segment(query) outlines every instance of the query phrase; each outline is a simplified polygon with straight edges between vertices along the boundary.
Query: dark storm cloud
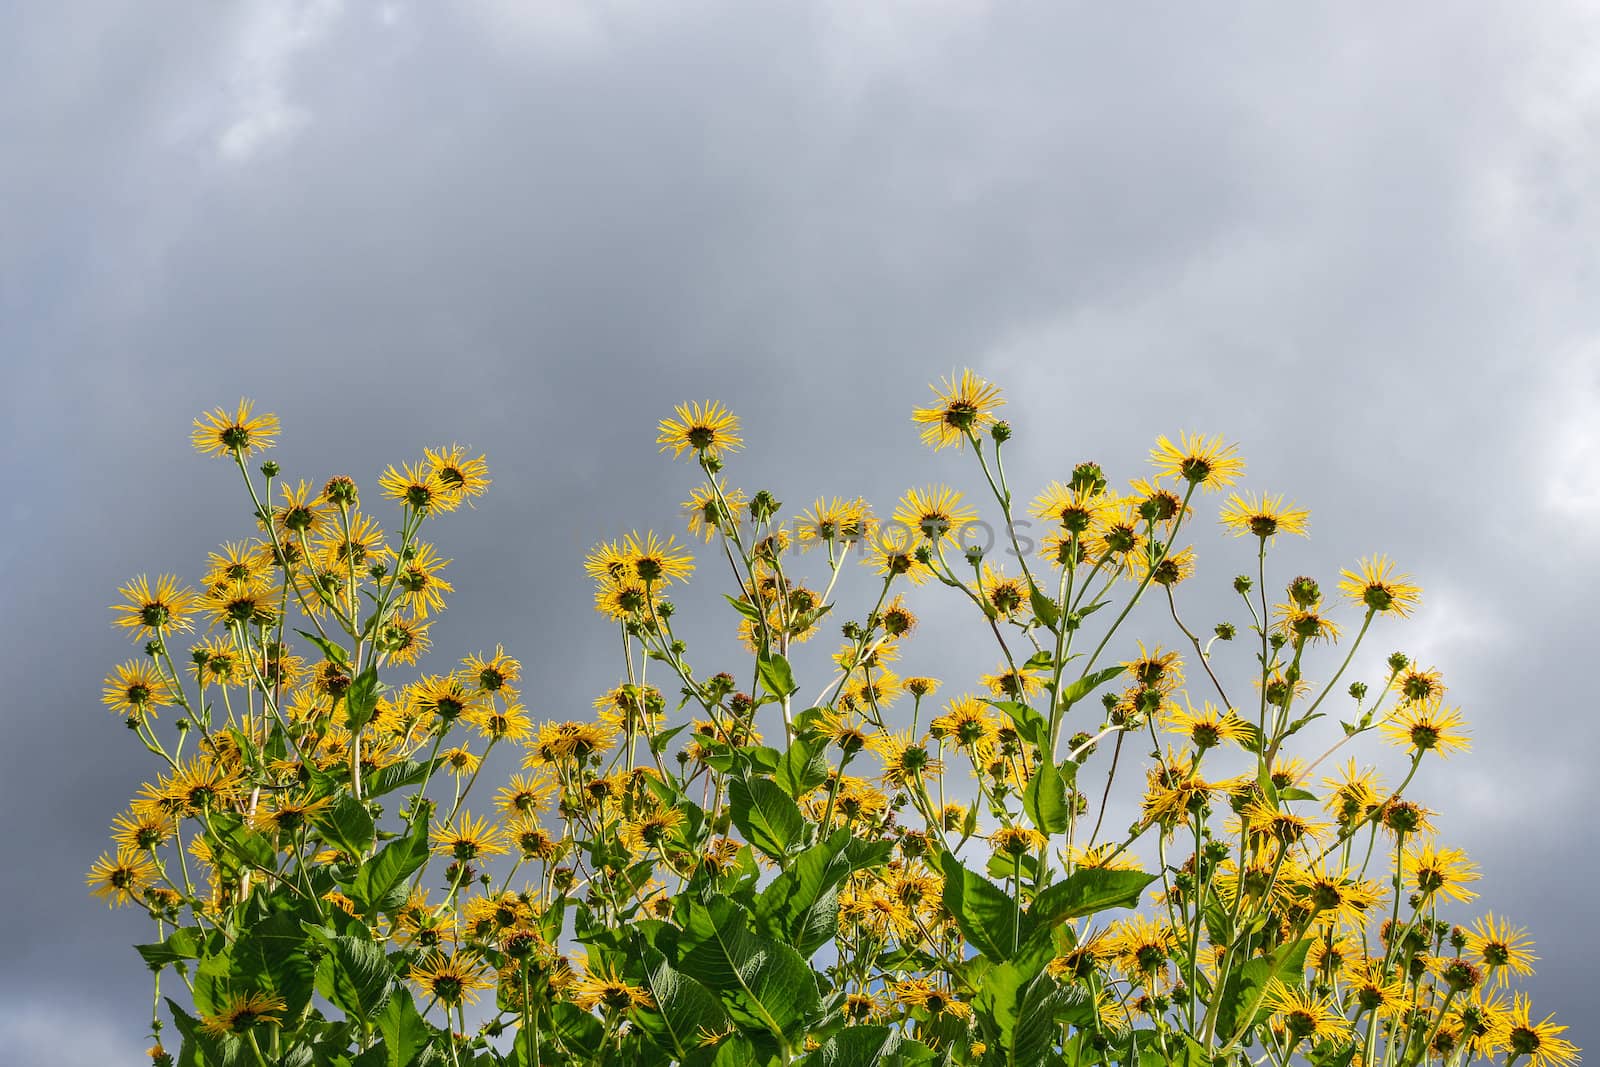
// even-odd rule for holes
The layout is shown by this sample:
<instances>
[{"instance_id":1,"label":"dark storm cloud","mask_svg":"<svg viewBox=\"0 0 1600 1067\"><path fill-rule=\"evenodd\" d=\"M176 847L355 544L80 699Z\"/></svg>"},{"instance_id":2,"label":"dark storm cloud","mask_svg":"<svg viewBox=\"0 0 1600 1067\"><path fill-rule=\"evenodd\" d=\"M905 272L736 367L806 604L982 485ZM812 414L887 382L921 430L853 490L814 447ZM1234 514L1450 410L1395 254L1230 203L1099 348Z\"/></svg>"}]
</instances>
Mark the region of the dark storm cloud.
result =
<instances>
[{"instance_id":1,"label":"dark storm cloud","mask_svg":"<svg viewBox=\"0 0 1600 1067\"><path fill-rule=\"evenodd\" d=\"M284 418L284 468L314 480L347 470L369 485L382 466L453 438L489 452L496 486L477 512L455 516L436 534L460 592L435 638L443 657L507 643L539 672L538 715L583 707L614 673L607 630L591 623L577 563L589 542L639 525L670 526L688 477L653 453L653 424L674 401L716 395L744 416L750 446L738 465L798 509L819 493L866 493L885 511L906 485L942 479L978 489L958 460L926 457L905 418L932 378L969 363L1007 387L1020 434L1011 475L1025 493L1089 455L1132 477L1155 434L1202 428L1243 442L1253 486L1286 491L1313 510L1313 541L1282 546L1284 567L1332 579L1360 553L1390 551L1428 593L1416 623L1382 634L1353 668L1369 680L1392 645L1440 666L1470 716L1479 751L1432 773L1448 833L1486 866L1485 901L1529 925L1544 947L1536 1001L1584 1032L1582 884L1593 836L1577 814L1591 776L1575 755L1597 732L1572 692L1594 634L1587 601L1597 549L1594 414L1595 89L1581 74L1596 29L1556 6L1453 5L1384 12L1243 5L1227 13L1060 5L685 5L669 17L633 6L503 4L79 5L2 19L0 341L9 386L3 435L9 524L0 571L11 620L0 655L10 694L4 786L15 853L0 882L16 913L0 1029L31 1063L122 1056L137 1039L143 977L123 944L143 931L98 912L74 889L144 767L97 701L100 672L132 652L104 623L115 586L138 571L186 571L249 521L225 467L188 452L185 424L198 410L248 394ZM935 609L921 669L992 668ZM85 1003L105 1022L53 1056L45 1050ZM1218 588L1249 554L1201 537ZM1202 596L1193 612L1208 625L1232 606ZM1172 644L1152 610L1142 631Z\"/></svg>"}]
</instances>

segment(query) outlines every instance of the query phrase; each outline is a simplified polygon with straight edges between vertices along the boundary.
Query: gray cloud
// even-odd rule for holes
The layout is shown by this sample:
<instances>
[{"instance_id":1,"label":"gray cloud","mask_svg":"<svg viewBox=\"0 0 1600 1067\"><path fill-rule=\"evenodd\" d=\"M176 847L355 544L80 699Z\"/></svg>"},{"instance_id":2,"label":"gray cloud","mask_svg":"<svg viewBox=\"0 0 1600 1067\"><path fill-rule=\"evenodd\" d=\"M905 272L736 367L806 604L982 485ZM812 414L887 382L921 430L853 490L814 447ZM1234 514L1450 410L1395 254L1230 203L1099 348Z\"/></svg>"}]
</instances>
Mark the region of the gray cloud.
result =
<instances>
[{"instance_id":1,"label":"gray cloud","mask_svg":"<svg viewBox=\"0 0 1600 1067\"><path fill-rule=\"evenodd\" d=\"M93 1050L43 1051L85 999L125 1046L138 1042L145 979L126 943L144 932L74 892L143 768L97 701L101 670L130 652L104 622L116 585L138 571L197 570L206 552L249 522L225 468L190 454L184 428L198 410L250 394L285 420L284 467L312 479L346 469L369 485L385 464L454 438L490 453L492 496L437 534L460 593L435 638L444 657L505 642L539 672L538 715L582 706L613 674L608 630L590 623L580 555L595 538L673 521L688 475L653 454L653 425L676 400L717 395L744 416L750 445L737 467L797 508L819 493L867 493L884 511L907 485L942 479L976 492L970 468L923 452L906 418L932 378L968 364L1007 386L1019 432L1011 476L1029 490L1089 455L1132 477L1156 434L1201 428L1242 442L1253 486L1286 491L1313 510L1313 540L1281 546L1282 566L1330 580L1361 553L1388 550L1426 586L1420 618L1376 637L1364 676L1392 646L1442 667L1472 723L1478 751L1433 771L1426 788L1452 837L1486 866L1484 903L1530 926L1544 957L1534 996L1587 1044L1582 961L1596 950L1583 907L1594 834L1581 814L1597 727L1574 698L1594 630L1590 601L1600 505L1595 280L1598 89L1585 69L1598 26L1574 7L1467 4L1382 12L1247 4L1227 12L1055 5L684 4L669 18L633 5L282 4L235 8L89 3L3 18L0 185L0 345L9 387L1 430L9 523L0 570L9 616L0 661L11 694L3 784L14 854L0 888L20 916L8 950L6 1031L26 1062L94 1061ZM958 638L969 621L926 594L922 668L989 670ZM1202 542L1217 589L1248 562L1235 545ZM1192 609L1207 622L1232 610L1219 594Z\"/></svg>"}]
</instances>

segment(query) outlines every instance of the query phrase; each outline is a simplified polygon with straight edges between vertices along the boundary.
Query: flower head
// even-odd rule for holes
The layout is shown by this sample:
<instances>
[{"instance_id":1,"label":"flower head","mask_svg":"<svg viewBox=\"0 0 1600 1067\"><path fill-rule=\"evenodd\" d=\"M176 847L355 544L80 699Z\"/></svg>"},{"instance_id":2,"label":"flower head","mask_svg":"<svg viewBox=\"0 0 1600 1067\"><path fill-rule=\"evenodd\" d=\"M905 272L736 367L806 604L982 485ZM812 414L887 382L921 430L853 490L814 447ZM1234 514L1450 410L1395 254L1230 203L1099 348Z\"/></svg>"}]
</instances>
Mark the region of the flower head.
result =
<instances>
[{"instance_id":1,"label":"flower head","mask_svg":"<svg viewBox=\"0 0 1600 1067\"><path fill-rule=\"evenodd\" d=\"M923 427L921 436L924 443L938 451L952 444L960 448L969 436L974 436L995 423L994 410L1006 403L998 387L966 369L958 376L953 375L930 387L937 397L934 407L914 409L913 421Z\"/></svg>"},{"instance_id":2,"label":"flower head","mask_svg":"<svg viewBox=\"0 0 1600 1067\"><path fill-rule=\"evenodd\" d=\"M1339 589L1349 600L1375 613L1391 613L1404 617L1420 602L1421 588L1412 583L1409 575L1395 573L1395 564L1383 555L1361 559L1359 572L1342 570Z\"/></svg>"},{"instance_id":3,"label":"flower head","mask_svg":"<svg viewBox=\"0 0 1600 1067\"><path fill-rule=\"evenodd\" d=\"M712 457L739 449L743 445L738 418L719 402L708 401L703 405L699 403L681 404L675 407L676 418L663 419L659 424L657 441L661 452L671 451L675 458L687 451L693 451L699 456Z\"/></svg>"},{"instance_id":4,"label":"flower head","mask_svg":"<svg viewBox=\"0 0 1600 1067\"><path fill-rule=\"evenodd\" d=\"M253 402L242 398L234 411L220 406L194 420L192 439L195 448L203 455L241 458L270 447L279 429L278 417L272 414L252 415Z\"/></svg>"},{"instance_id":5,"label":"flower head","mask_svg":"<svg viewBox=\"0 0 1600 1067\"><path fill-rule=\"evenodd\" d=\"M1221 512L1220 521L1236 536L1253 535L1263 540L1269 540L1279 533L1307 536L1309 512L1292 504L1285 506L1281 495L1248 493L1231 495Z\"/></svg>"},{"instance_id":6,"label":"flower head","mask_svg":"<svg viewBox=\"0 0 1600 1067\"><path fill-rule=\"evenodd\" d=\"M1210 437L1182 432L1176 445L1165 436L1159 437L1150 457L1160 476L1172 475L1207 491L1212 491L1234 483L1244 470L1244 460L1236 455L1237 446L1225 444L1221 436Z\"/></svg>"}]
</instances>

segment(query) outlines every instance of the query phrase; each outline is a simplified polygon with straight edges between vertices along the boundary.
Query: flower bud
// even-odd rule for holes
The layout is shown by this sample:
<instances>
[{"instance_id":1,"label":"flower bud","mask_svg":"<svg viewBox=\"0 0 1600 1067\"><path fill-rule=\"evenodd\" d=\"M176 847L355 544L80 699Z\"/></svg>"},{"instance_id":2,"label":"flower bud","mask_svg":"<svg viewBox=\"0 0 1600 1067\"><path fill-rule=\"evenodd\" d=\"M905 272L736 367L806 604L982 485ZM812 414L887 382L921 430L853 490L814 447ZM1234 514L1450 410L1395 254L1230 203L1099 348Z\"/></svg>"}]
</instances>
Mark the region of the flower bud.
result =
<instances>
[{"instance_id":1,"label":"flower bud","mask_svg":"<svg viewBox=\"0 0 1600 1067\"><path fill-rule=\"evenodd\" d=\"M1235 577L1233 584L1234 590L1241 595L1247 594L1253 586L1253 579L1247 575L1240 575Z\"/></svg>"},{"instance_id":2,"label":"flower bud","mask_svg":"<svg viewBox=\"0 0 1600 1067\"><path fill-rule=\"evenodd\" d=\"M1000 420L991 425L990 434L996 444L1002 444L1011 439L1012 435L1012 428L1008 421Z\"/></svg>"},{"instance_id":3,"label":"flower bud","mask_svg":"<svg viewBox=\"0 0 1600 1067\"><path fill-rule=\"evenodd\" d=\"M1303 608L1313 607L1320 599L1321 595L1318 584L1313 578L1306 576L1298 576L1291 581L1287 588L1287 595L1297 605Z\"/></svg>"},{"instance_id":4,"label":"flower bud","mask_svg":"<svg viewBox=\"0 0 1600 1067\"><path fill-rule=\"evenodd\" d=\"M1409 664L1409 659L1403 652L1394 652L1387 658L1387 664L1392 671L1398 672L1405 669Z\"/></svg>"},{"instance_id":5,"label":"flower bud","mask_svg":"<svg viewBox=\"0 0 1600 1067\"><path fill-rule=\"evenodd\" d=\"M1364 682L1357 681L1352 683L1349 687L1349 695L1354 699L1359 701L1364 699L1368 690Z\"/></svg>"},{"instance_id":6,"label":"flower bud","mask_svg":"<svg viewBox=\"0 0 1600 1067\"><path fill-rule=\"evenodd\" d=\"M1217 638L1224 641L1232 641L1236 635L1236 627L1231 622L1222 622L1215 625L1214 632Z\"/></svg>"},{"instance_id":7,"label":"flower bud","mask_svg":"<svg viewBox=\"0 0 1600 1067\"><path fill-rule=\"evenodd\" d=\"M1073 470L1071 480L1071 486L1080 492L1091 490L1098 492L1104 489L1107 483L1103 470L1099 464L1093 461L1086 461L1076 465Z\"/></svg>"},{"instance_id":8,"label":"flower bud","mask_svg":"<svg viewBox=\"0 0 1600 1067\"><path fill-rule=\"evenodd\" d=\"M279 474L281 469L278 463L272 460L265 460L260 467L261 472L266 478L271 478L275 477Z\"/></svg>"}]
</instances>

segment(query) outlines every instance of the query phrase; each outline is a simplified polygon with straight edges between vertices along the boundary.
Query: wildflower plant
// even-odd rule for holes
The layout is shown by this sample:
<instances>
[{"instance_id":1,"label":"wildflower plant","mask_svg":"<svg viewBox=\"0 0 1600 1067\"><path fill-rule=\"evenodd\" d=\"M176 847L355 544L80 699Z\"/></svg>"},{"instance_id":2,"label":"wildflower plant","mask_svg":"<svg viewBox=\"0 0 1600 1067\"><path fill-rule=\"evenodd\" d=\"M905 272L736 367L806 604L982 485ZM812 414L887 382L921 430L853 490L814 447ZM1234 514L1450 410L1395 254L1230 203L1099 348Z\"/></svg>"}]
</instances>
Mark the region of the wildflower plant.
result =
<instances>
[{"instance_id":1,"label":"wildflower plant","mask_svg":"<svg viewBox=\"0 0 1600 1067\"><path fill-rule=\"evenodd\" d=\"M1079 463L1028 501L1013 496L1002 457L1012 434L1000 389L969 371L936 386L913 420L936 453L952 449L981 473L1007 542L997 552L968 537L979 512L959 492L938 483L909 490L885 520L862 499L821 496L795 514L767 490L734 486L732 460L743 443L740 421L720 403L682 405L660 424L657 445L690 472L685 542L651 530L597 543L586 559L596 609L618 643L618 675L599 683L591 710L549 708L534 671L500 647L440 666L430 654L451 586L432 537L490 484L485 458L445 447L389 469L369 511L354 479L284 479L272 460L255 464L279 422L247 404L215 410L194 423L198 451L231 462L243 477L257 529L212 553L197 588L167 574L122 587L114 617L143 653L111 670L103 700L157 762L88 875L91 891L155 925L138 950L153 974L154 1064L353 1067L491 1064L1459 1065L1480 1060L1571 1067L1579 1052L1517 987L1533 970L1525 929L1493 913L1469 917L1478 868L1439 836L1418 773L1468 746L1462 713L1447 701L1443 675L1396 652L1373 680L1345 681L1371 634L1413 613L1421 591L1385 557L1369 557L1325 584L1308 575L1285 579L1268 566L1279 536L1305 536L1307 511L1262 491L1223 496L1221 531L1255 543L1254 573L1231 578L1236 616L1206 629L1180 609L1180 588L1214 581L1198 564L1197 541L1216 500L1244 477L1236 447L1213 435L1162 437L1148 470L1121 489L1097 462ZM966 683L917 672L915 605L941 594L966 613L994 671ZM721 573L729 591L713 605L748 656L704 669L689 658L679 594L700 566ZM1397 749L1389 786L1346 747L1367 734ZM1123 631L1140 601L1155 600L1167 645L1135 640ZM1302 730L1324 716L1341 720L1342 736L1323 752L1301 754ZM520 756L518 770L497 792L479 780L503 749ZM830 630L838 646L808 674L799 647ZM1125 829L1106 819L1119 801L1138 817ZM1048 528L1038 545L1027 544L1024 513Z\"/></svg>"}]
</instances>

